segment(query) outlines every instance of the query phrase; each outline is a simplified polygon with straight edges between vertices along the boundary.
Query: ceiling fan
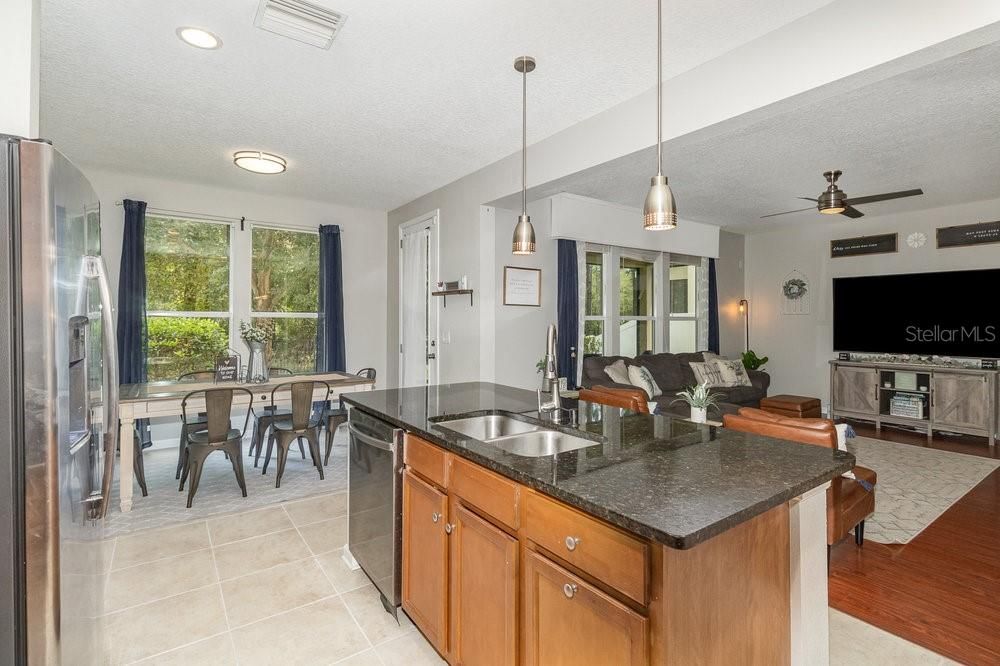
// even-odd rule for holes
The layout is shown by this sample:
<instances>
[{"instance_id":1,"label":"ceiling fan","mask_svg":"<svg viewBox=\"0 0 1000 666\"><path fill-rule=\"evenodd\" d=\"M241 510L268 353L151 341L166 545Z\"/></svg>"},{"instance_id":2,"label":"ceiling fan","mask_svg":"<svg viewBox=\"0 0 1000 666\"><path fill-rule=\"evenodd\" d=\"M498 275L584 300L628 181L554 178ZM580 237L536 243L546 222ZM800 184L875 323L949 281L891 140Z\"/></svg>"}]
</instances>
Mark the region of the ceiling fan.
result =
<instances>
[{"instance_id":1,"label":"ceiling fan","mask_svg":"<svg viewBox=\"0 0 1000 666\"><path fill-rule=\"evenodd\" d=\"M848 199L845 194L837 185L837 180L842 174L841 170L825 171L824 176L829 184L826 190L816 198L802 197L797 198L814 202L819 212L825 214L840 214L850 218L860 218L865 214L856 209L857 205L866 204L919 195L924 194L921 188L852 198ZM806 208L765 215L760 219L811 210L813 206Z\"/></svg>"}]
</instances>

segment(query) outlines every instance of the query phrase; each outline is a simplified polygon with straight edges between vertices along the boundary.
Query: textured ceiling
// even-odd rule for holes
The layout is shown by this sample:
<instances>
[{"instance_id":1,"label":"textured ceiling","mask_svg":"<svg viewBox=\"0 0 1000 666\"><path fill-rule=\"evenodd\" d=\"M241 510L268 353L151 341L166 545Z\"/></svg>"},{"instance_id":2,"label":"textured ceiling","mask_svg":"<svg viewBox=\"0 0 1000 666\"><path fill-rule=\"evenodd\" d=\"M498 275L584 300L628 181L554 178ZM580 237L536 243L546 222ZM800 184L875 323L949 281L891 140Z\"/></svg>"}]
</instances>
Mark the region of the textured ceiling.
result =
<instances>
[{"instance_id":1,"label":"textured ceiling","mask_svg":"<svg viewBox=\"0 0 1000 666\"><path fill-rule=\"evenodd\" d=\"M532 0L438 0L434 2L375 0L318 0L350 17L329 52L253 28L257 0L186 0L98 3L88 0L42 0L41 116L42 132L79 164L389 210L518 150L520 142L520 80L511 66L516 55L534 54L540 66L529 78L529 142L534 142L649 89L655 77L655 5L654 1ZM690 69L828 4L830 0L704 0L682 3L667 0L665 7L665 78ZM240 171L231 164L232 151L249 148L275 152L289 159L288 173L265 178ZM218 34L225 44L219 51L202 51L183 44L173 33L181 25L201 26Z\"/></svg>"},{"instance_id":2,"label":"textured ceiling","mask_svg":"<svg viewBox=\"0 0 1000 666\"><path fill-rule=\"evenodd\" d=\"M806 224L813 220L829 221L814 210L763 220L762 215L807 207L797 196L817 197L826 186L822 171L843 169L840 186L851 197L922 187L924 196L858 206L868 216L934 208L958 203L1000 198L1000 78L997 74L1000 46L997 42L845 94L783 112L739 130L695 132L664 144L665 167L683 219L710 223L745 232ZM650 148L530 190L532 200L565 191L640 208L655 170L655 150ZM864 219L837 217L846 227L863 228ZM497 203L502 206L515 200L510 196Z\"/></svg>"}]
</instances>

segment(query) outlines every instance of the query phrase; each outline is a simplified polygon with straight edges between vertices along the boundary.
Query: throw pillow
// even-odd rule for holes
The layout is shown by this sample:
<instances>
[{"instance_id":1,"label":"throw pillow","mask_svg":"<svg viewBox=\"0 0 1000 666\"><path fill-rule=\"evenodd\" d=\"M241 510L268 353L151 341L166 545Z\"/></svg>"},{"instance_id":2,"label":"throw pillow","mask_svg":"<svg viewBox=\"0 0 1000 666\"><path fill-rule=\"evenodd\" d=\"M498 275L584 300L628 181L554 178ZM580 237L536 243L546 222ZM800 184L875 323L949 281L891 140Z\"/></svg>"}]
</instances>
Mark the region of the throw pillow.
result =
<instances>
[{"instance_id":1,"label":"throw pillow","mask_svg":"<svg viewBox=\"0 0 1000 666\"><path fill-rule=\"evenodd\" d=\"M689 364L695 376L696 381L699 385L707 383L708 387L722 387L726 386L724 379L718 367L715 363L703 362L693 362Z\"/></svg>"},{"instance_id":2,"label":"throw pillow","mask_svg":"<svg viewBox=\"0 0 1000 666\"><path fill-rule=\"evenodd\" d=\"M725 386L729 387L748 386L752 385L751 381L741 360L716 360L713 363L720 371Z\"/></svg>"},{"instance_id":3,"label":"throw pillow","mask_svg":"<svg viewBox=\"0 0 1000 666\"><path fill-rule=\"evenodd\" d=\"M658 386L647 368L640 366L629 366L628 371L629 383L644 390L649 398L652 399L662 395L662 391Z\"/></svg>"},{"instance_id":4,"label":"throw pillow","mask_svg":"<svg viewBox=\"0 0 1000 666\"><path fill-rule=\"evenodd\" d=\"M620 359L609 365L604 368L605 373L615 384L630 384L628 369L625 364L624 360Z\"/></svg>"},{"instance_id":5,"label":"throw pillow","mask_svg":"<svg viewBox=\"0 0 1000 666\"><path fill-rule=\"evenodd\" d=\"M713 362L717 360L725 360L725 357L719 354L712 352L707 351L702 353L703 359L706 362Z\"/></svg>"}]
</instances>

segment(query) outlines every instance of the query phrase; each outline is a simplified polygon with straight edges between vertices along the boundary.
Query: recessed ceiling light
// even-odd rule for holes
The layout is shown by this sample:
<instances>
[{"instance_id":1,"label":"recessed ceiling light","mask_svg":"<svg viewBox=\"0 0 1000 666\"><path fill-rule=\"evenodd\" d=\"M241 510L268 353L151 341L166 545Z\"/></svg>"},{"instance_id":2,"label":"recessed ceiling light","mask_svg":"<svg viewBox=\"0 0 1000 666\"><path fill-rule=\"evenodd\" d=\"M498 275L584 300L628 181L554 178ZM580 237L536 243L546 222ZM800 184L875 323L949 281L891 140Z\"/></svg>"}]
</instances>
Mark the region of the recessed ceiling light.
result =
<instances>
[{"instance_id":1,"label":"recessed ceiling light","mask_svg":"<svg viewBox=\"0 0 1000 666\"><path fill-rule=\"evenodd\" d=\"M221 47L222 43L221 39L212 33L200 28L192 27L179 27L176 31L177 36L186 43L197 48L209 50L217 49Z\"/></svg>"},{"instance_id":2,"label":"recessed ceiling light","mask_svg":"<svg viewBox=\"0 0 1000 666\"><path fill-rule=\"evenodd\" d=\"M252 172L262 174L276 174L284 172L287 166L286 160L279 156L259 151L238 151L233 156L234 164L239 167Z\"/></svg>"}]
</instances>

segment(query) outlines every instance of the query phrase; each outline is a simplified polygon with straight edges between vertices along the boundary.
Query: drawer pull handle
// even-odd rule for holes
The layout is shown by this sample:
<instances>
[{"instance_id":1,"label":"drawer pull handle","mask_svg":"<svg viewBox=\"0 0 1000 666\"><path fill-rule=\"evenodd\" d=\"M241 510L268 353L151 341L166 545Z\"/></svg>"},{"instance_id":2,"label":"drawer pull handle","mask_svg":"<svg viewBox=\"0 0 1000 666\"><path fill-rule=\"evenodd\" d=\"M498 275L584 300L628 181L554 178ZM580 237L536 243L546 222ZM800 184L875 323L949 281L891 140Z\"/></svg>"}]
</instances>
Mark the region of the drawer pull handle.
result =
<instances>
[{"instance_id":1,"label":"drawer pull handle","mask_svg":"<svg viewBox=\"0 0 1000 666\"><path fill-rule=\"evenodd\" d=\"M565 539L565 547L570 551L574 551L579 544L581 539L571 536L567 536Z\"/></svg>"},{"instance_id":2,"label":"drawer pull handle","mask_svg":"<svg viewBox=\"0 0 1000 666\"><path fill-rule=\"evenodd\" d=\"M438 523L441 517L441 513L433 512L431 518L433 523Z\"/></svg>"},{"instance_id":3,"label":"drawer pull handle","mask_svg":"<svg viewBox=\"0 0 1000 666\"><path fill-rule=\"evenodd\" d=\"M570 599L574 597L579 587L575 584L570 583L566 583L563 587L563 591L565 596Z\"/></svg>"},{"instance_id":4,"label":"drawer pull handle","mask_svg":"<svg viewBox=\"0 0 1000 666\"><path fill-rule=\"evenodd\" d=\"M454 528L453 524L447 523L446 523L444 528L446 533L450 535L451 534L452 534Z\"/></svg>"}]
</instances>

